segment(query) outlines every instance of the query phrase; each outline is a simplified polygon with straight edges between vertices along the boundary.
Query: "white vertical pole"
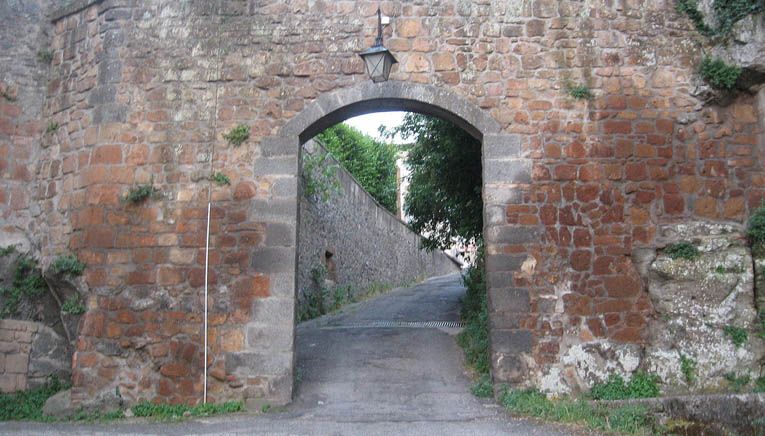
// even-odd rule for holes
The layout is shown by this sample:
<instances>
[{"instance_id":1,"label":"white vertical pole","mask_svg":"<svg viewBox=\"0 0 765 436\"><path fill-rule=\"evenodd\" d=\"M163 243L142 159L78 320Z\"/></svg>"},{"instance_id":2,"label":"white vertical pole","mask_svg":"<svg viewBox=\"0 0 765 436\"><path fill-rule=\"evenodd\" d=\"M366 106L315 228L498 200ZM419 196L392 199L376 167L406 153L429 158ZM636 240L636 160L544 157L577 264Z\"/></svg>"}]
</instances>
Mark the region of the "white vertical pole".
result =
<instances>
[{"instance_id":1,"label":"white vertical pole","mask_svg":"<svg viewBox=\"0 0 765 436\"><path fill-rule=\"evenodd\" d=\"M208 281L209 259L210 220L211 212L211 202L208 202L207 215L206 243L205 252L204 304L204 373L203 382L204 386L203 399L203 403L207 404L207 384L208 362Z\"/></svg>"}]
</instances>

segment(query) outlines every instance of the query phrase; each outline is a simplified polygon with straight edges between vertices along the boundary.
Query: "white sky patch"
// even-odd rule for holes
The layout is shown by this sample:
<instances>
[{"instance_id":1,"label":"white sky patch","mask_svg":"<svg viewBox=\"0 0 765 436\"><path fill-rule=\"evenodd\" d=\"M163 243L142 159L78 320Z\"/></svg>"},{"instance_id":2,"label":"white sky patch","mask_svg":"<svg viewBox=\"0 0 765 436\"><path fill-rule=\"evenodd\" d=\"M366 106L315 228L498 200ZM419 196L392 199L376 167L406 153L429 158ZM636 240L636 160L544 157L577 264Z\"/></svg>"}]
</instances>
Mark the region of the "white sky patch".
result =
<instances>
[{"instance_id":1,"label":"white sky patch","mask_svg":"<svg viewBox=\"0 0 765 436\"><path fill-rule=\"evenodd\" d=\"M344 123L361 131L361 132L379 140L387 141L387 139L380 137L378 130L379 126L382 125L389 129L399 126L402 122L404 117L407 112L395 111L393 112L382 112L366 114L348 119ZM395 143L402 143L402 139L397 137L392 141Z\"/></svg>"}]
</instances>

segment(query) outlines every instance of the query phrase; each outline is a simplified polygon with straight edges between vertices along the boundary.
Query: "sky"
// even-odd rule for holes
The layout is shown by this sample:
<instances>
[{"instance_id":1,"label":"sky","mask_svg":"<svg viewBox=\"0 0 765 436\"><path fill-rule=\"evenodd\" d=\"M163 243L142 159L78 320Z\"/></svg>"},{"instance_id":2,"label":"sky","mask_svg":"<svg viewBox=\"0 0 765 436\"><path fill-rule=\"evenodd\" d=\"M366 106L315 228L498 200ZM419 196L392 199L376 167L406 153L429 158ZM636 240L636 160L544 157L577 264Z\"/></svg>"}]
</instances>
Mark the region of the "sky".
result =
<instances>
[{"instance_id":1,"label":"sky","mask_svg":"<svg viewBox=\"0 0 765 436\"><path fill-rule=\"evenodd\" d=\"M400 125L406 112L386 112L372 113L351 118L345 121L344 123L351 126L372 137L378 139L385 139L380 137L378 130L379 125L383 125L389 129ZM394 138L394 142L398 143L403 142L398 138Z\"/></svg>"}]
</instances>

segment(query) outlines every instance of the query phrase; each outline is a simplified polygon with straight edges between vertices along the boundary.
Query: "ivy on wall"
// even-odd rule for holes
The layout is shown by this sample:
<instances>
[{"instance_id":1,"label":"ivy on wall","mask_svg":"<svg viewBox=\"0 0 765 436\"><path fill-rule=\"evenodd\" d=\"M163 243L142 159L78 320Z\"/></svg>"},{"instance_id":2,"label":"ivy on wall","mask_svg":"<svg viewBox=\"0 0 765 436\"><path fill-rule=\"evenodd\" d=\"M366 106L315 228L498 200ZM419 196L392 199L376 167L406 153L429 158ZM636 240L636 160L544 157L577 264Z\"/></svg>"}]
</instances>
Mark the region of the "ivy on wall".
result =
<instances>
[{"instance_id":1,"label":"ivy on wall","mask_svg":"<svg viewBox=\"0 0 765 436\"><path fill-rule=\"evenodd\" d=\"M699 33L715 41L724 41L729 37L736 23L751 15L765 10L765 2L761 0L712 0L712 15L711 20L706 20L704 15L699 9L698 0L677 0L676 7L677 11L688 16ZM740 66L728 64L722 59L705 56L699 67L699 73L706 82L713 88L718 90L729 91L733 90L742 72ZM712 25L706 23L712 21Z\"/></svg>"}]
</instances>

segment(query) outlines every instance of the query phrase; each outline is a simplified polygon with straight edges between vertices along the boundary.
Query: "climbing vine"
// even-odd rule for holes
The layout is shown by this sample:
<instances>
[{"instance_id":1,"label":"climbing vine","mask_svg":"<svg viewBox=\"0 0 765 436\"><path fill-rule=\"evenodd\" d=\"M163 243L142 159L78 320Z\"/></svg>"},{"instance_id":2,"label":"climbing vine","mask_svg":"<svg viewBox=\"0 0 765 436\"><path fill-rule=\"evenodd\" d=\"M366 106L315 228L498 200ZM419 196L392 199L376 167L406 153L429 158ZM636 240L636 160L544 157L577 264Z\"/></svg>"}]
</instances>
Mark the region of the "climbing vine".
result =
<instances>
[{"instance_id":1,"label":"climbing vine","mask_svg":"<svg viewBox=\"0 0 765 436\"><path fill-rule=\"evenodd\" d=\"M688 16L699 33L710 38L724 38L728 36L736 23L750 15L763 11L765 6L761 0L714 0L712 5L714 28L706 23L704 15L698 8L698 0L678 0L676 4L677 11Z\"/></svg>"},{"instance_id":2,"label":"climbing vine","mask_svg":"<svg viewBox=\"0 0 765 436\"><path fill-rule=\"evenodd\" d=\"M765 10L765 3L761 0L712 0L712 15L711 20L706 20L704 15L699 9L697 0L676 0L676 10L680 13L688 16L699 33L713 40L724 40L728 38L732 31L735 24L748 16ZM724 60L705 56L699 67L699 73L706 82L714 89L725 91L732 91L741 75L742 71L739 66L727 64ZM709 26L708 21L714 23Z\"/></svg>"}]
</instances>

